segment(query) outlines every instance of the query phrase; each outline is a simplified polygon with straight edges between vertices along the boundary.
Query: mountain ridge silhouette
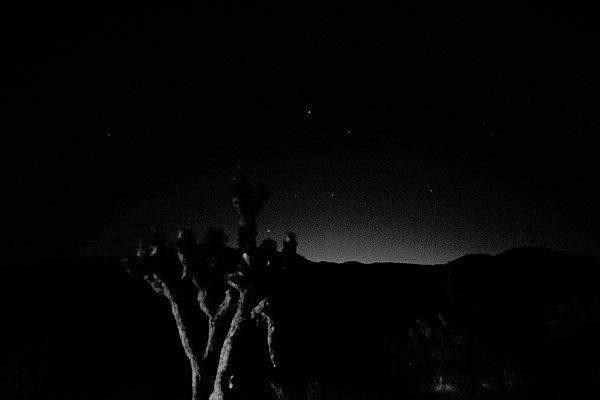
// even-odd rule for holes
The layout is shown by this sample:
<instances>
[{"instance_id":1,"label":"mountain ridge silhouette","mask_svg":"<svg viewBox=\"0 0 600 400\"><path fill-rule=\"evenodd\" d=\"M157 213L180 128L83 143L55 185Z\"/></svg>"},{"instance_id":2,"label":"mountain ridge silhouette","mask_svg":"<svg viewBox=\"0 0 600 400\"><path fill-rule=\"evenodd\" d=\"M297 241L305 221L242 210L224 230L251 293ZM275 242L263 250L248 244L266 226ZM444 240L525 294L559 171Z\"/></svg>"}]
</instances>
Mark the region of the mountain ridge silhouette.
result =
<instances>
[{"instance_id":1,"label":"mountain ridge silhouette","mask_svg":"<svg viewBox=\"0 0 600 400\"><path fill-rule=\"evenodd\" d=\"M466 391L474 384L493 386L495 391L525 387L536 392L550 390L568 394L590 388L600 370L600 346L595 338L600 332L599 292L600 260L594 257L537 247L514 248L496 255L466 255L445 264L430 265L387 263L375 264L315 262L303 258L289 275L282 307L287 311L281 325L285 368L289 371L291 392L311 387L323 394L328 391L367 393L377 388L384 397L408 392L418 396L424 388ZM1 298L5 339L1 347L0 392L4 398L41 398L53 395L57 398L120 398L124 396L158 398L184 396L188 375L184 355L166 302L141 283L127 276L120 266L120 256L101 259L39 265L5 272ZM549 377L555 382L551 389L543 388Z\"/></svg>"}]
</instances>

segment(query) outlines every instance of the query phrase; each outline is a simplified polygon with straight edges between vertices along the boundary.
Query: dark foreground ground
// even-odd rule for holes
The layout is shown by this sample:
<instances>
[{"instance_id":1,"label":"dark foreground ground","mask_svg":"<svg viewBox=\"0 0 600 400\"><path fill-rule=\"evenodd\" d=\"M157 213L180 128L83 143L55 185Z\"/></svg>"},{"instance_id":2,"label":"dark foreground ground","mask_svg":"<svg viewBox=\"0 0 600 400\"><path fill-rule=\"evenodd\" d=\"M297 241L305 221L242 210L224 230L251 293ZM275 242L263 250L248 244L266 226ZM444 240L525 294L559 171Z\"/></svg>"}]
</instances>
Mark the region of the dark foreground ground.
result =
<instances>
[{"instance_id":1,"label":"dark foreground ground","mask_svg":"<svg viewBox=\"0 0 600 400\"><path fill-rule=\"evenodd\" d=\"M600 399L600 306L599 302L600 262L593 258L534 248L519 248L495 256L469 255L444 265L424 266L400 264L316 263L304 261L291 276L283 303L285 309L281 327L285 398L292 399L491 398L576 398L585 395ZM133 280L121 270L118 257L109 259L41 265L34 268L9 269L4 272L0 302L2 341L0 345L0 399L189 399L189 368L167 303L140 282Z\"/></svg>"}]
</instances>

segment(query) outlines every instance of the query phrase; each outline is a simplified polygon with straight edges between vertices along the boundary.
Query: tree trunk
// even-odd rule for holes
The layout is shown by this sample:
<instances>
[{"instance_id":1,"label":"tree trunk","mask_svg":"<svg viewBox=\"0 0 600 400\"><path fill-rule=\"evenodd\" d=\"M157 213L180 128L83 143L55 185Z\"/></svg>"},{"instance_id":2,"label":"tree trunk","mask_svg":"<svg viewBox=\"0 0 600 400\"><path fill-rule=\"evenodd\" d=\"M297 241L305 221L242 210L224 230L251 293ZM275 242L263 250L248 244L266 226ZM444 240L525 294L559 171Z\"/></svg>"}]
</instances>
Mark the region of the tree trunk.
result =
<instances>
[{"instance_id":1,"label":"tree trunk","mask_svg":"<svg viewBox=\"0 0 600 400\"><path fill-rule=\"evenodd\" d=\"M207 301L207 290L201 290L198 297L200 307L208 317L208 334L203 356L201 362L202 382L201 386L202 398L206 398L210 395L218 366L219 355L221 347L227 335L229 325L234 309L235 299L232 298L231 292L227 290L223 299L216 311Z\"/></svg>"},{"instance_id":2,"label":"tree trunk","mask_svg":"<svg viewBox=\"0 0 600 400\"><path fill-rule=\"evenodd\" d=\"M199 342L192 332L194 323L197 322L194 317L198 317L192 311L192 305L184 304L186 300L174 295L170 290L165 290L165 295L170 302L173 316L176 322L182 346L190 364L192 379L192 400L199 400L202 398L200 393L201 375L201 364L199 356L200 352Z\"/></svg>"},{"instance_id":3,"label":"tree trunk","mask_svg":"<svg viewBox=\"0 0 600 400\"><path fill-rule=\"evenodd\" d=\"M279 364L278 359L276 339L277 332L276 331L276 325L269 309L269 302L267 298L263 298L253 310L252 313L253 318L258 319L264 326L266 328L268 349L270 362L273 369L277 371Z\"/></svg>"},{"instance_id":4,"label":"tree trunk","mask_svg":"<svg viewBox=\"0 0 600 400\"><path fill-rule=\"evenodd\" d=\"M255 295L254 288L248 288L241 291L235 314L233 317L229 330L223 344L220 354L217 372L215 379L213 391L209 400L224 400L230 391L229 380L232 375L232 357L243 334L244 328L251 320L252 307Z\"/></svg>"},{"instance_id":5,"label":"tree trunk","mask_svg":"<svg viewBox=\"0 0 600 400\"><path fill-rule=\"evenodd\" d=\"M170 302L172 314L175 320L183 349L190 363L192 382L192 400L206 399L206 396L202 396L200 391L201 379L201 357L204 353L198 335L198 324L202 318L196 304L194 287L188 282L181 279L181 272L176 270L180 265L177 255L157 245L150 245L139 250L135 257L130 257L122 261L127 272L141 277L158 294L165 297Z\"/></svg>"}]
</instances>

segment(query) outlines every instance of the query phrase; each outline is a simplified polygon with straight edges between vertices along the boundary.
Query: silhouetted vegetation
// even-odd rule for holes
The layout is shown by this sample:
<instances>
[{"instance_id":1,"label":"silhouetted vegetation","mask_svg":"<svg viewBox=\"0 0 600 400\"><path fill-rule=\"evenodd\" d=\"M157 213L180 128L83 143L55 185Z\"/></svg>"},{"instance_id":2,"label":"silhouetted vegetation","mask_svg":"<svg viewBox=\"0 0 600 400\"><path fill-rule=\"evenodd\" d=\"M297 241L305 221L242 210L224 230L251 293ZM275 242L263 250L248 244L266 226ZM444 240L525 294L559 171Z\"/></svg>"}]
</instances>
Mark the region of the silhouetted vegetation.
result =
<instances>
[{"instance_id":1,"label":"silhouetted vegetation","mask_svg":"<svg viewBox=\"0 0 600 400\"><path fill-rule=\"evenodd\" d=\"M5 338L2 348L0 391L1 398L99 398L181 398L189 395L189 373L193 399L254 398L307 399L361 398L367 399L418 398L529 398L544 395L568 399L592 392L600 395L600 298L598 289L600 262L595 258L538 248L517 248L498 255L468 255L443 265L331 263L309 261L297 254L298 243L293 233L286 234L281 252L274 241L266 240L256 247L256 217L269 195L265 188L251 182L237 170L232 186L233 205L239 217L238 248L227 247L227 238L219 228L208 227L200 243L191 229L182 229L172 244L158 230L151 230L134 253L122 263L116 258L11 271L7 276L2 297Z\"/></svg>"}]
</instances>

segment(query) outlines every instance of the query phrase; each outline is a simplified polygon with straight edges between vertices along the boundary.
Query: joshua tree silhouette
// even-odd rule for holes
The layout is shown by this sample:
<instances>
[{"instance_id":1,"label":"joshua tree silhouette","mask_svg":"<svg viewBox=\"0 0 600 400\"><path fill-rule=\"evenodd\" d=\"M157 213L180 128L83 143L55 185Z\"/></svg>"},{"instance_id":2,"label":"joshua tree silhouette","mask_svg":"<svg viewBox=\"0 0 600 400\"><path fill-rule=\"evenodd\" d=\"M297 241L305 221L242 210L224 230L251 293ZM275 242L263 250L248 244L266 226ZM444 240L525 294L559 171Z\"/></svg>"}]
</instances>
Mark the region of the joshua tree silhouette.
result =
<instances>
[{"instance_id":1,"label":"joshua tree silhouette","mask_svg":"<svg viewBox=\"0 0 600 400\"><path fill-rule=\"evenodd\" d=\"M209 396L213 400L239 395L246 389L243 384L245 371L240 371L237 363L244 352L244 343L248 342L250 328L254 325L264 328L271 370L278 369L277 353L274 339L277 325L272 312L274 295L283 271L293 263L297 245L295 235L291 232L286 236L282 253L277 253L277 244L270 239L256 247L257 227L256 218L269 196L268 190L262 185L251 181L237 168L231 183L232 204L238 215L238 250L226 246L227 238L221 229L212 227L207 229L203 242L198 243L192 229L181 229L173 246L169 246L162 234L154 230L141 240L136 254L122 261L127 272L144 280L159 294L169 300L184 350L189 359L192 373L192 400L204 399ZM202 312L208 320L208 332L204 345L198 340L199 332L197 323L202 320ZM266 376L261 376L262 382L266 383Z\"/></svg>"},{"instance_id":2,"label":"joshua tree silhouette","mask_svg":"<svg viewBox=\"0 0 600 400\"><path fill-rule=\"evenodd\" d=\"M238 167L235 172L231 184L232 204L239 217L238 228L238 248L242 255L242 260L237 266L237 270L228 276L228 284L238 292L238 300L237 307L221 351L211 400L223 400L234 388L234 366L235 353L239 352L245 335L246 329L257 316L266 314L259 310L252 312L261 302L260 280L263 276L267 260L256 247L257 227L256 218L269 196L269 192L263 185L251 182Z\"/></svg>"}]
</instances>

